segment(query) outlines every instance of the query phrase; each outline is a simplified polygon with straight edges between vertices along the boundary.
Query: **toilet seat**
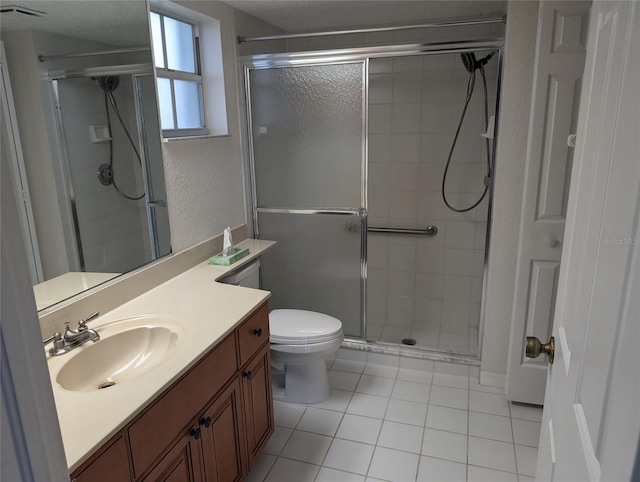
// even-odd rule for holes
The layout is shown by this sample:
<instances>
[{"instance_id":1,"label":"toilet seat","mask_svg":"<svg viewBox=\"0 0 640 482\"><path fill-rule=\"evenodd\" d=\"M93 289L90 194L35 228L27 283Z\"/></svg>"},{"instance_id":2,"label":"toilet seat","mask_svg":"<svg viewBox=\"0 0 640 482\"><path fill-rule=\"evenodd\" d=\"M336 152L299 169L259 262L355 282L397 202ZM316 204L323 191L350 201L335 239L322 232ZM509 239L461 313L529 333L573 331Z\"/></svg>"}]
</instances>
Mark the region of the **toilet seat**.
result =
<instances>
[{"instance_id":1,"label":"toilet seat","mask_svg":"<svg viewBox=\"0 0 640 482\"><path fill-rule=\"evenodd\" d=\"M317 344L334 341L343 337L341 322L337 319L328 315L311 311L292 309L278 309L270 312L269 316L270 334L270 343L280 345L302 345ZM305 352L303 348L300 352Z\"/></svg>"}]
</instances>

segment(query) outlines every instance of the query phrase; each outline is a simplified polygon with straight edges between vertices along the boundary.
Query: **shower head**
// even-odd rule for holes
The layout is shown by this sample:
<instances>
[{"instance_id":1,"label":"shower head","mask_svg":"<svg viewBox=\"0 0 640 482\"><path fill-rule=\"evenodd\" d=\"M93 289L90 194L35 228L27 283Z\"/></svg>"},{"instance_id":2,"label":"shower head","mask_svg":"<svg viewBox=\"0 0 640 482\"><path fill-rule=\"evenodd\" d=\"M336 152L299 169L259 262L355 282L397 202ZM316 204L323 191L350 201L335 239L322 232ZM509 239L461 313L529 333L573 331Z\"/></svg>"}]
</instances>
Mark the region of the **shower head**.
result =
<instances>
[{"instance_id":1,"label":"shower head","mask_svg":"<svg viewBox=\"0 0 640 482\"><path fill-rule=\"evenodd\" d=\"M466 69L469 73L473 73L476 70L483 67L487 64L490 59L494 56L496 52L492 50L488 55L481 59L477 60L473 52L463 53L460 54L463 63Z\"/></svg>"},{"instance_id":2,"label":"shower head","mask_svg":"<svg viewBox=\"0 0 640 482\"><path fill-rule=\"evenodd\" d=\"M94 77L93 79L97 81L99 85L104 92L111 92L115 91L118 87L120 81L119 76L104 76L102 77Z\"/></svg>"}]
</instances>

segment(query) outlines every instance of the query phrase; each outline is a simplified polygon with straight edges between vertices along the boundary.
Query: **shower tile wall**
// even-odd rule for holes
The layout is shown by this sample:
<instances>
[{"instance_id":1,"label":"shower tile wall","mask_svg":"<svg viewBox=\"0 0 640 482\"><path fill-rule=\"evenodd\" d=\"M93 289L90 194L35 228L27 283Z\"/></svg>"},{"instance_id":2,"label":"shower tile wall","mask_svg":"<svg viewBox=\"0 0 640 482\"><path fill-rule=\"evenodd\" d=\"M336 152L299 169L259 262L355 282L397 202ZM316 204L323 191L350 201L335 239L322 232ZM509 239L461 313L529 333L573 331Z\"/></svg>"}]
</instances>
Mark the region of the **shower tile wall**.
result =
<instances>
[{"instance_id":1,"label":"shower tile wall","mask_svg":"<svg viewBox=\"0 0 640 482\"><path fill-rule=\"evenodd\" d=\"M463 353L475 353L477 348L488 203L486 199L469 213L456 213L447 209L442 200L441 186L446 160L465 99L468 75L458 55L445 54L370 60L369 118L369 227L424 228L432 223L439 229L436 237L370 233L368 239L368 339L398 343L404 338L415 338L418 346ZM486 159L484 139L480 136L483 129L482 83L478 72L475 91L459 136L447 178L446 191L449 203L459 208L471 205L482 195ZM490 113L495 100L496 60L487 67Z\"/></svg>"}]
</instances>

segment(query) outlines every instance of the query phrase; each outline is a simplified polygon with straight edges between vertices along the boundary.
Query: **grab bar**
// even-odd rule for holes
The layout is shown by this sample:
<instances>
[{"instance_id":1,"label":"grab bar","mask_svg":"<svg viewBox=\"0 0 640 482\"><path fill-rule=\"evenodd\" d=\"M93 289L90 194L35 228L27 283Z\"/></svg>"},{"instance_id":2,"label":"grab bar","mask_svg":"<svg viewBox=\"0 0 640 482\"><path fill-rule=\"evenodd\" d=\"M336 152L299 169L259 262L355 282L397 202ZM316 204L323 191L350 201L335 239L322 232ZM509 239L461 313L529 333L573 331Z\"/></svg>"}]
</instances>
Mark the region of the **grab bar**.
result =
<instances>
[{"instance_id":1,"label":"grab bar","mask_svg":"<svg viewBox=\"0 0 640 482\"><path fill-rule=\"evenodd\" d=\"M369 232L384 233L393 234L412 234L417 235L436 236L438 231L436 226L432 225L428 225L425 229L413 229L395 228L373 227L368 227L367 230Z\"/></svg>"}]
</instances>

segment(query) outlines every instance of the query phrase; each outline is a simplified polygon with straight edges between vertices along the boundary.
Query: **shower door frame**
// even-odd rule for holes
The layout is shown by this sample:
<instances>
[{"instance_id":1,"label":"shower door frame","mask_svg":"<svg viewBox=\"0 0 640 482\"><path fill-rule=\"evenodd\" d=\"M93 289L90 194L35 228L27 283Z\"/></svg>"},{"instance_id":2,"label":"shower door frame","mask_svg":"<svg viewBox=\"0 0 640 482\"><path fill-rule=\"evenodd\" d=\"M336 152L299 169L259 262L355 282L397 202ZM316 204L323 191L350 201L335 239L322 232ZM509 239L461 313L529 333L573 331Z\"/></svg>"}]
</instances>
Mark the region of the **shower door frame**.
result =
<instances>
[{"instance_id":1,"label":"shower door frame","mask_svg":"<svg viewBox=\"0 0 640 482\"><path fill-rule=\"evenodd\" d=\"M476 361L481 359L486 300L486 291L493 198L497 141L499 126L499 112L503 59L504 37L487 39L383 46L284 53L260 54L240 57L244 90L245 114L245 124L247 139L248 187L249 204L252 210L250 214L252 234L259 237L258 214L255 175L249 74L250 70L321 65L332 65L362 61L365 65L363 119L364 133L364 155L361 216L362 222L361 243L361 315L360 338L346 337L343 346L375 352L424 357L435 360L448 361ZM439 351L432 348L412 347L384 342L367 340L366 286L367 280L367 227L368 205L368 154L369 134L368 130L369 98L369 59L423 55L457 54L487 50L497 50L497 70L495 123L491 149L489 191L483 270L481 311L476 354L462 354ZM311 210L278 210L278 212L305 212L305 214L341 214L341 211Z\"/></svg>"},{"instance_id":2,"label":"shower door frame","mask_svg":"<svg viewBox=\"0 0 640 482\"><path fill-rule=\"evenodd\" d=\"M154 76L153 67L149 64L126 64L79 69L50 71L48 76L51 89L52 99L54 103L55 123L57 134L57 143L64 172L64 181L69 201L70 212L73 223L73 240L78 255L77 260L81 273L86 270L77 210L75 192L71 173L71 169L64 126L60 104L58 81L68 79L79 79L105 76L110 75L131 75L134 86L134 96L139 142L141 138L140 126L144 127L144 121L141 117L140 105L142 101L140 97L138 78L142 76ZM148 158L146 144L138 144L143 148L139 150L143 164L142 175L147 199L145 206L147 213L149 240L153 259L158 259L158 245L155 212L151 217L150 212L155 206L150 204L152 193L150 191Z\"/></svg>"}]
</instances>

